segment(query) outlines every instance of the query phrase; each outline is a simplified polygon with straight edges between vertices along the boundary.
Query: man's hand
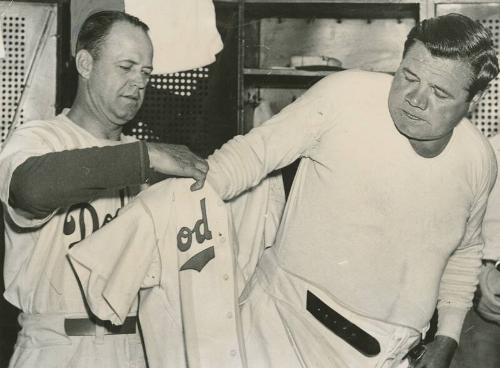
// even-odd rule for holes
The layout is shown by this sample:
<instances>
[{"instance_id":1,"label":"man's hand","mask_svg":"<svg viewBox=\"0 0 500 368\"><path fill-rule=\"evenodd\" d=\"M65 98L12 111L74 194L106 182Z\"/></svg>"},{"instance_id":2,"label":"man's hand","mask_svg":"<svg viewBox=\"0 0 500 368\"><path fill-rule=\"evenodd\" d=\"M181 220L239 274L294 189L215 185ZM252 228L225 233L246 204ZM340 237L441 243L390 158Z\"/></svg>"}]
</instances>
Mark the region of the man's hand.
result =
<instances>
[{"instance_id":1,"label":"man's hand","mask_svg":"<svg viewBox=\"0 0 500 368\"><path fill-rule=\"evenodd\" d=\"M156 171L166 175L185 177L191 177L196 181L191 187L192 191L198 190L202 188L209 168L207 162L190 151L187 146L161 143L155 143L147 142L147 147L151 166Z\"/></svg>"},{"instance_id":2,"label":"man's hand","mask_svg":"<svg viewBox=\"0 0 500 368\"><path fill-rule=\"evenodd\" d=\"M421 358L414 362L410 364L410 367L415 368L448 368L451 362L456 349L458 345L456 341L449 337L445 336L437 335L434 340L434 341L426 345L426 351Z\"/></svg>"},{"instance_id":3,"label":"man's hand","mask_svg":"<svg viewBox=\"0 0 500 368\"><path fill-rule=\"evenodd\" d=\"M477 305L477 311L484 319L500 324L500 273L491 262L483 266L479 278L480 291L479 296L479 302Z\"/></svg>"}]
</instances>

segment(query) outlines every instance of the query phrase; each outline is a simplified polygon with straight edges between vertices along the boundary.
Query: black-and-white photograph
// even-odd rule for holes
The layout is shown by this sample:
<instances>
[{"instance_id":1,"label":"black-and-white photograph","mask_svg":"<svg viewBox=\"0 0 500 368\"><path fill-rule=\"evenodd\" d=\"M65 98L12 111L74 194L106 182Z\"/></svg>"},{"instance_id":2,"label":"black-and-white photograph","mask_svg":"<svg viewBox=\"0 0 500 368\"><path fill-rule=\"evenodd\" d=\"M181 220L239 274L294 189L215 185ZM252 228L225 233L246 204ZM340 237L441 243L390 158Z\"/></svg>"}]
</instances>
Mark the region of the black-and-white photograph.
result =
<instances>
[{"instance_id":1,"label":"black-and-white photograph","mask_svg":"<svg viewBox=\"0 0 500 368\"><path fill-rule=\"evenodd\" d=\"M500 117L499 106L500 0L0 0L0 368L500 368Z\"/></svg>"}]
</instances>

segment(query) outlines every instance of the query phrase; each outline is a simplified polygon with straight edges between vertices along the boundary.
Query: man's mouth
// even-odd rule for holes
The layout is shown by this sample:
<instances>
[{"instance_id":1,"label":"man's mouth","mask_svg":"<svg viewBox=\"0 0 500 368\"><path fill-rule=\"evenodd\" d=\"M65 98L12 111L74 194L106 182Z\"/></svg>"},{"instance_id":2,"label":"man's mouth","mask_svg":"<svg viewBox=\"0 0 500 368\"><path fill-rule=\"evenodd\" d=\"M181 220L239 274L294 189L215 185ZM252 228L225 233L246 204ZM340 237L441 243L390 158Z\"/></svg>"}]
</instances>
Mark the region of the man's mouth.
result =
<instances>
[{"instance_id":1,"label":"man's mouth","mask_svg":"<svg viewBox=\"0 0 500 368\"><path fill-rule=\"evenodd\" d=\"M122 97L136 101L140 100L139 99L139 95L137 94L132 94L128 95L122 95Z\"/></svg>"},{"instance_id":2,"label":"man's mouth","mask_svg":"<svg viewBox=\"0 0 500 368\"><path fill-rule=\"evenodd\" d=\"M421 121L425 120L423 119L418 116L414 115L403 109L404 110L402 110L405 115L410 119L416 121Z\"/></svg>"}]
</instances>

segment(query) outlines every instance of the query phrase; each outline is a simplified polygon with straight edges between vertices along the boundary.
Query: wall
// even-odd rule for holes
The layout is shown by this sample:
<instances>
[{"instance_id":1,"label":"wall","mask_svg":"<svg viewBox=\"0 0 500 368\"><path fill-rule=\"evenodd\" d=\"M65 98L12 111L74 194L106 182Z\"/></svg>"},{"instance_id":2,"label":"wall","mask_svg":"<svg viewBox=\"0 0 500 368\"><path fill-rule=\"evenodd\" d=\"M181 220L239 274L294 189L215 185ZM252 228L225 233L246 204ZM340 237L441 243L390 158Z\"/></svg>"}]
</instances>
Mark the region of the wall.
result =
<instances>
[{"instance_id":1,"label":"wall","mask_svg":"<svg viewBox=\"0 0 500 368\"><path fill-rule=\"evenodd\" d=\"M80 26L90 13L97 11L104 10L124 10L124 0L71 0L71 34L72 50L74 50L76 39Z\"/></svg>"}]
</instances>

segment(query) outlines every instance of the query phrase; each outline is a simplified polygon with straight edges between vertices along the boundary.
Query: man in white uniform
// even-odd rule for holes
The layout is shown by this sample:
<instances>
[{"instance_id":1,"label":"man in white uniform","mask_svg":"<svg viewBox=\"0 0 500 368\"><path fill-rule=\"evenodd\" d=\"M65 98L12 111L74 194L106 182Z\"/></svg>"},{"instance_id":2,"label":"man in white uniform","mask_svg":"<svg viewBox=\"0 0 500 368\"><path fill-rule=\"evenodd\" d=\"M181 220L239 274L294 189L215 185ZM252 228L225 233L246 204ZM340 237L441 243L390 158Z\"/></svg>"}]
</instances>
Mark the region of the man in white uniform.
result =
<instances>
[{"instance_id":1,"label":"man in white uniform","mask_svg":"<svg viewBox=\"0 0 500 368\"><path fill-rule=\"evenodd\" d=\"M132 309L122 328L113 328L89 315L75 277L66 256L68 249L113 219L121 208L149 181L151 169L164 174L196 178L191 190L202 187L208 165L183 146L139 142L121 134L123 125L134 117L141 105L152 68L153 49L146 25L136 18L121 12L103 12L92 15L83 25L77 42L76 59L79 81L76 99L71 109L49 121L30 122L18 128L6 143L0 155L0 197L4 207L6 251L4 268L6 288L5 299L22 310L19 319L22 328L10 363L10 367L121 367L146 367L137 324L136 307Z\"/></svg>"},{"instance_id":2,"label":"man in white uniform","mask_svg":"<svg viewBox=\"0 0 500 368\"><path fill-rule=\"evenodd\" d=\"M210 170L207 178L223 199L230 198L257 184L270 172L302 157L274 246L264 251L242 309L242 316L249 367L339 367L346 368L395 367L405 364L404 357L424 332L437 304L439 315L437 337L414 367L440 368L448 366L457 344L464 316L470 307L480 265L482 248L481 225L487 199L497 173L496 163L489 143L466 117L498 71L498 62L489 32L479 24L464 16L454 14L422 21L409 33L402 62L394 76L360 71L341 72L323 79L296 101L266 123L244 136L235 137L209 158Z\"/></svg>"}]
</instances>

